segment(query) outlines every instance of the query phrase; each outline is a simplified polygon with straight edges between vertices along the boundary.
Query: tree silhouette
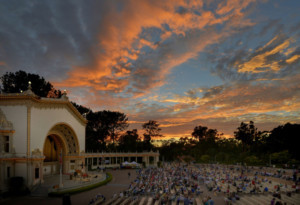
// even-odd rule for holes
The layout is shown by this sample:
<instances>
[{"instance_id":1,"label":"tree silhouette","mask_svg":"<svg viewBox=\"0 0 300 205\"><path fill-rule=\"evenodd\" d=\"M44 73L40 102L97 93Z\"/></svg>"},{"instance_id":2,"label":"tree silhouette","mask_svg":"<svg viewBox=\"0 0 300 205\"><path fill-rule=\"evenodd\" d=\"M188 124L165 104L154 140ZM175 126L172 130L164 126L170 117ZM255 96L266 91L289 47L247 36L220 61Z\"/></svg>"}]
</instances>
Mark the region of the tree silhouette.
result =
<instances>
[{"instance_id":1,"label":"tree silhouette","mask_svg":"<svg viewBox=\"0 0 300 205\"><path fill-rule=\"evenodd\" d=\"M104 111L106 110L102 111L102 112L106 119L104 125L108 132L108 134L110 138L113 142L113 146L115 142L115 141L118 137L119 136L121 131L123 131L129 126L128 124L128 120L127 116L123 113L115 111L114 112L110 111Z\"/></svg>"},{"instance_id":2,"label":"tree silhouette","mask_svg":"<svg viewBox=\"0 0 300 205\"><path fill-rule=\"evenodd\" d=\"M14 73L10 72L5 73L1 78L2 84L2 92L9 93L19 93L28 89L28 82L30 81L32 84L32 91L38 96L43 97L60 98L62 94L60 90L56 90L50 82L45 81L45 79L35 74L27 73L21 70Z\"/></svg>"},{"instance_id":3,"label":"tree silhouette","mask_svg":"<svg viewBox=\"0 0 300 205\"><path fill-rule=\"evenodd\" d=\"M128 130L125 134L121 135L119 139L118 138L119 145L119 149L125 151L130 151L132 152L137 151L138 147L138 144L140 141L137 129L132 129L134 130Z\"/></svg>"},{"instance_id":4,"label":"tree silhouette","mask_svg":"<svg viewBox=\"0 0 300 205\"><path fill-rule=\"evenodd\" d=\"M115 146L115 140L117 139L121 132L125 130L128 126L128 120L127 116L123 113L112 111L105 110L103 111L94 112L90 109L72 102L72 103L83 116L85 116L88 121L86 128L86 149L89 151L94 151L103 150L107 149L106 142L109 140L113 142L112 147L114 150Z\"/></svg>"},{"instance_id":5,"label":"tree silhouette","mask_svg":"<svg viewBox=\"0 0 300 205\"><path fill-rule=\"evenodd\" d=\"M266 138L267 144L267 148L272 152L276 152L281 151L288 150L294 159L300 160L300 148L299 150L300 139L299 135L300 131L300 124L296 124L286 123L285 125L281 125L277 127L272 130L270 135Z\"/></svg>"},{"instance_id":6,"label":"tree silhouette","mask_svg":"<svg viewBox=\"0 0 300 205\"><path fill-rule=\"evenodd\" d=\"M255 139L258 134L257 129L254 125L254 122L252 121L251 120L249 124L243 122L242 121L240 125L234 133L235 139L236 139L242 142L243 148L244 152L247 146L248 147L253 144L254 139Z\"/></svg>"},{"instance_id":7,"label":"tree silhouette","mask_svg":"<svg viewBox=\"0 0 300 205\"><path fill-rule=\"evenodd\" d=\"M142 126L143 130L145 130L144 136L144 140L145 148L149 150L152 146L151 143L151 139L154 137L162 137L161 133L160 135L161 128L159 128L159 125L157 121L149 120L149 121L143 124Z\"/></svg>"},{"instance_id":8,"label":"tree silhouette","mask_svg":"<svg viewBox=\"0 0 300 205\"><path fill-rule=\"evenodd\" d=\"M195 127L193 133L192 131L192 136L200 141L204 139L205 139L207 132L208 128L204 126L198 125L200 126L197 126Z\"/></svg>"}]
</instances>

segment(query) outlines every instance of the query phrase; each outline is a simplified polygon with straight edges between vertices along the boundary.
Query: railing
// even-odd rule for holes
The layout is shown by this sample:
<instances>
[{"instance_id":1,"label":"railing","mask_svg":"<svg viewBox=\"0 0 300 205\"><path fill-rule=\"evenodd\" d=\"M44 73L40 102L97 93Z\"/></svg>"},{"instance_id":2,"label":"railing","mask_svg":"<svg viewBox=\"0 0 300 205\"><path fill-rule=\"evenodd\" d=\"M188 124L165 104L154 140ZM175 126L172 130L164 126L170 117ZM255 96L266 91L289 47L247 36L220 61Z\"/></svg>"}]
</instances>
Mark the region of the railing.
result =
<instances>
[{"instance_id":1,"label":"railing","mask_svg":"<svg viewBox=\"0 0 300 205\"><path fill-rule=\"evenodd\" d=\"M100 152L90 153L86 153L83 155L87 157L90 156L158 156L159 154L158 150L157 152L150 151L152 152Z\"/></svg>"},{"instance_id":2,"label":"railing","mask_svg":"<svg viewBox=\"0 0 300 205\"><path fill-rule=\"evenodd\" d=\"M80 177L80 181L75 181L76 185L69 186L60 188L50 188L48 189L48 193L55 192L61 192L75 189L84 187L95 184L99 182L104 181L108 176L107 174L103 174L103 176L99 178L95 179L96 178L92 178L92 180L88 181L83 181L81 180L82 178L81 179ZM88 179L87 177L86 179Z\"/></svg>"}]
</instances>

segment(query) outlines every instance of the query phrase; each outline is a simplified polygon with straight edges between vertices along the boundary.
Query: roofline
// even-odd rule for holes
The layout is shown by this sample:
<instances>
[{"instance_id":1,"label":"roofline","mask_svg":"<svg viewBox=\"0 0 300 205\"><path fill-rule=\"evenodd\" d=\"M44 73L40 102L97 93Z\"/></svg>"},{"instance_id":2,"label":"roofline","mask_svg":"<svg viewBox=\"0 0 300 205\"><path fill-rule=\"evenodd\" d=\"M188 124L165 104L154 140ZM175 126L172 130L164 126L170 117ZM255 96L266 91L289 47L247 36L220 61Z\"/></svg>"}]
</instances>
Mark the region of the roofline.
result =
<instances>
[{"instance_id":1,"label":"roofline","mask_svg":"<svg viewBox=\"0 0 300 205\"><path fill-rule=\"evenodd\" d=\"M50 104L65 105L70 108L73 113L86 125L88 121L83 117L80 113L72 104L68 99L58 98L43 98L36 96L25 95L19 94L0 94L0 101L11 100L17 100L15 101L24 100L28 100L32 101L36 103L43 104Z\"/></svg>"}]
</instances>

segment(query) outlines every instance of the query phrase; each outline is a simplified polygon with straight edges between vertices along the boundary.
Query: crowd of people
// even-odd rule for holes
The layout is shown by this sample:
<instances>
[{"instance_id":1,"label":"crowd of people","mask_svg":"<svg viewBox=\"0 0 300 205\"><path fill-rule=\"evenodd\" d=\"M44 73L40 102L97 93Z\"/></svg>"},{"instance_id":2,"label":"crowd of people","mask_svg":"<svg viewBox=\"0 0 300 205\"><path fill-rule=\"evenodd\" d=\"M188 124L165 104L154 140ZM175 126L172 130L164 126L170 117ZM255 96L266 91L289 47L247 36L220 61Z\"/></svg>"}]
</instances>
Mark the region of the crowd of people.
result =
<instances>
[{"instance_id":1,"label":"crowd of people","mask_svg":"<svg viewBox=\"0 0 300 205\"><path fill-rule=\"evenodd\" d=\"M161 204L167 204L168 202L175 201L178 203L182 201L185 204L190 204L194 201L194 197L202 193L199 182L196 177L195 179L196 174L192 169L185 165L181 166L180 164L168 164L161 168L151 168L140 170L136 179L131 183L129 187L124 193L128 196L144 196L142 195L152 196L154 203L159 200ZM211 201L213 200L207 199Z\"/></svg>"},{"instance_id":2,"label":"crowd of people","mask_svg":"<svg viewBox=\"0 0 300 205\"><path fill-rule=\"evenodd\" d=\"M97 194L95 197L90 200L89 205L95 204L99 204L105 201L106 199L106 197L105 196L101 194Z\"/></svg>"},{"instance_id":3,"label":"crowd of people","mask_svg":"<svg viewBox=\"0 0 300 205\"><path fill-rule=\"evenodd\" d=\"M266 168L236 166L218 165L192 165L176 163L165 163L162 168L149 168L137 170L137 177L130 184L126 190L118 194L114 194L113 198L130 198L131 201L140 200L146 197L150 199L152 204L183 204L185 205L202 203L206 205L211 205L215 203L211 196L225 196L225 204L231 204L239 200L241 195L247 194L268 193L273 193L274 198L274 202L280 202L280 193L285 193L288 195L299 190L298 180L294 173ZM275 178L281 180L274 180Z\"/></svg>"}]
</instances>

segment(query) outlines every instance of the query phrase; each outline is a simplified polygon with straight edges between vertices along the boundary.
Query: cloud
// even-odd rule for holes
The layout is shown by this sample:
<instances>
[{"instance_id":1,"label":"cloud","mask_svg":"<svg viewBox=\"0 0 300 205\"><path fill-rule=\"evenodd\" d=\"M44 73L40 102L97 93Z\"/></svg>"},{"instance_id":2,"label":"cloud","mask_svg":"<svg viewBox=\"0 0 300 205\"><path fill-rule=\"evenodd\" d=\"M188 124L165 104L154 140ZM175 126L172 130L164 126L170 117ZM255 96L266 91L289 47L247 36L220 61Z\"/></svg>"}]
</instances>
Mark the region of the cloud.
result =
<instances>
[{"instance_id":1,"label":"cloud","mask_svg":"<svg viewBox=\"0 0 300 205\"><path fill-rule=\"evenodd\" d=\"M228 36L224 33L221 35L213 26L218 25L227 24L227 27L241 27L243 16L241 10L246 8L251 1L244 1L240 4L236 3L234 9L233 5L221 4L217 8L221 10L224 7L232 7L229 13L217 17L212 11L205 10L202 3L196 4L195 2L177 1L139 1L137 2L128 2L125 4L116 4L113 2L106 2L106 11L103 11L103 18L99 23L99 31L96 42L99 52L94 52L94 57L89 65L85 66L74 66L68 73L68 78L55 84L62 86L67 86L71 87L82 86L94 87L95 90L100 91L121 92L126 91L138 97L152 89L159 87L165 84L165 79L172 69L177 66L196 56L208 45L216 43L219 39ZM149 35L153 36L153 29L159 33L155 39L146 39ZM240 21L235 21L238 14ZM119 81L123 83L114 83Z\"/></svg>"},{"instance_id":2,"label":"cloud","mask_svg":"<svg viewBox=\"0 0 300 205\"><path fill-rule=\"evenodd\" d=\"M0 11L0 34L1 38L0 45L4 52L0 59L6 61L6 67L12 67L14 71L20 69L36 73L41 73L57 87L71 89L83 86L91 88L97 94L108 92L113 94L123 92L134 98L144 95L154 88L160 87L166 83L166 78L173 68L195 57L209 45L217 43L221 39L228 37L232 34L231 28L241 29L252 22L244 18L244 12L252 1L246 0L215 4L216 12L207 9L205 5L214 6L208 2L176 0L177 1L145 1L129 1L125 2L111 1L91 2L87 4L76 1L47 1L43 3L34 1L29 4L21 4L17 1L3 4Z\"/></svg>"},{"instance_id":3,"label":"cloud","mask_svg":"<svg viewBox=\"0 0 300 205\"><path fill-rule=\"evenodd\" d=\"M228 136L232 136L235 128L238 127L241 121L249 122L251 119L262 129L271 129L278 125L288 122L295 123L300 123L299 113L300 107L300 87L298 82L300 81L300 74L292 76L288 76L281 79L279 84L277 81L257 82L248 81L243 83L239 82L206 88L199 88L188 91L185 96L175 95L171 98L157 97L153 99L157 102L171 102L172 104L159 105L154 103L151 106L140 102L138 111L133 117L137 120L135 126L141 125L137 122L144 122L148 119L158 120L163 128L163 134L174 137L181 133L181 136L190 134L195 126L200 124L211 128L215 128L224 133Z\"/></svg>"},{"instance_id":4,"label":"cloud","mask_svg":"<svg viewBox=\"0 0 300 205\"><path fill-rule=\"evenodd\" d=\"M266 35L268 31L269 32L271 29L275 28L276 30L277 31L283 26L280 22L280 19L272 19L268 21L266 25L262 28L258 35L261 36ZM277 33L279 32L275 32Z\"/></svg>"},{"instance_id":5,"label":"cloud","mask_svg":"<svg viewBox=\"0 0 300 205\"><path fill-rule=\"evenodd\" d=\"M206 90L203 96L203 98L208 98L212 96L214 96L220 93L221 93L224 88L224 86L222 85L220 86L215 86L210 88Z\"/></svg>"},{"instance_id":6,"label":"cloud","mask_svg":"<svg viewBox=\"0 0 300 205\"><path fill-rule=\"evenodd\" d=\"M248 81L275 80L280 79L283 77L295 75L299 73L297 67L299 63L300 48L297 42L299 38L296 33L289 33L281 32L275 34L267 35L262 37L260 36L250 34L248 35L252 36L249 40L242 35L233 35L221 43L226 44L230 42L229 46L223 47L215 45L209 47L206 51L207 57L212 64L211 70L213 74L219 76L223 81L230 82L238 81L243 82ZM258 44L256 48L253 47ZM277 25L280 25L279 21Z\"/></svg>"},{"instance_id":7,"label":"cloud","mask_svg":"<svg viewBox=\"0 0 300 205\"><path fill-rule=\"evenodd\" d=\"M257 73L269 71L277 71L281 69L280 60L279 62L276 58L276 54L279 54L289 47L292 42L292 38L286 39L283 38L285 37L281 37L277 35L265 45L254 52L250 58L250 59L238 65L238 72L248 72Z\"/></svg>"},{"instance_id":8,"label":"cloud","mask_svg":"<svg viewBox=\"0 0 300 205\"><path fill-rule=\"evenodd\" d=\"M291 121L299 122L299 117L294 115L299 112L299 68L300 58L299 35L299 26L289 26L278 15L277 19L264 19L264 14L258 7L255 0L210 1L160 0L130 1L93 1L89 2L73 1L39 1L21 2L12 0L1 3L0 12L0 72L23 70L41 75L54 84L58 88L68 88L70 99L96 110L108 109L121 111L128 115L133 127L139 128L142 123L151 119L160 121L165 135L174 136L189 135L194 127L199 124L218 129L228 135L232 135L234 129L242 120L246 121L253 120L268 128L283 122ZM175 92L166 93L165 87L173 85L169 78L173 71L181 69L182 73L188 72L186 68L191 60L197 61L197 69L210 69L211 73L222 80L216 84L206 81L208 85L189 84ZM252 18L251 13L256 11L260 13L259 18Z\"/></svg>"},{"instance_id":9,"label":"cloud","mask_svg":"<svg viewBox=\"0 0 300 205\"><path fill-rule=\"evenodd\" d=\"M294 63L296 61L300 58L300 55L298 54L296 55L291 56L289 59L288 59L285 61L289 64Z\"/></svg>"}]
</instances>

